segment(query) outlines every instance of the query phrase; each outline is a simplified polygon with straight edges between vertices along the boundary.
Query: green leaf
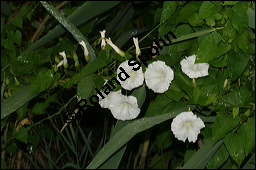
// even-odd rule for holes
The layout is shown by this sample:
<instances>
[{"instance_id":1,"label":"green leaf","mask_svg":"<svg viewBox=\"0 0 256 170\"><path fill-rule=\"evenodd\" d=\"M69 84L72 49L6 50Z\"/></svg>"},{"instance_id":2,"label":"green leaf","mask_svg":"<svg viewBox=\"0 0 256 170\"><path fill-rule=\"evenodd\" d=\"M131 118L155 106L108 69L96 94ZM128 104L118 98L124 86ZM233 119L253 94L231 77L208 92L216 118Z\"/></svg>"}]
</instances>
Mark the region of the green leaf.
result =
<instances>
[{"instance_id":1,"label":"green leaf","mask_svg":"<svg viewBox=\"0 0 256 170\"><path fill-rule=\"evenodd\" d=\"M243 161L245 157L245 153L243 145L245 142L244 135L243 133L239 133L239 130L237 134L236 134L232 132L229 133L225 136L224 141L226 147L229 153L233 160L237 163L238 167L240 167L240 166Z\"/></svg>"},{"instance_id":2,"label":"green leaf","mask_svg":"<svg viewBox=\"0 0 256 170\"><path fill-rule=\"evenodd\" d=\"M81 72L81 76L85 76L95 72L96 71L106 66L111 63L112 59L110 55L110 49L112 48L107 45L104 50L101 50L98 54L95 60L89 63L83 68Z\"/></svg>"},{"instance_id":3,"label":"green leaf","mask_svg":"<svg viewBox=\"0 0 256 170\"><path fill-rule=\"evenodd\" d=\"M240 76L244 71L249 61L249 56L247 55L242 54L238 54L232 51L231 50L228 54L227 52L227 69L229 76L233 79L231 80L235 80L240 77Z\"/></svg>"},{"instance_id":4,"label":"green leaf","mask_svg":"<svg viewBox=\"0 0 256 170\"><path fill-rule=\"evenodd\" d=\"M163 122L172 118L179 114L180 112L184 111L188 108L183 106L178 108L169 110L167 114L150 117L140 119L132 121L115 134L104 146L98 153L87 167L87 169L95 169L97 168L119 149L131 139L132 137L141 132L152 127L153 126Z\"/></svg>"},{"instance_id":5,"label":"green leaf","mask_svg":"<svg viewBox=\"0 0 256 170\"><path fill-rule=\"evenodd\" d=\"M56 20L66 28L73 36L77 41L78 43L82 41L84 41L89 52L90 60L91 61L92 61L96 58L94 50L88 42L80 31L67 19L57 10L51 5L44 1L40 1L43 6L54 16Z\"/></svg>"},{"instance_id":6,"label":"green leaf","mask_svg":"<svg viewBox=\"0 0 256 170\"><path fill-rule=\"evenodd\" d=\"M231 40L235 38L236 38L237 31L232 27L232 23L229 21L228 21L223 30L222 37L227 41L230 39Z\"/></svg>"},{"instance_id":7,"label":"green leaf","mask_svg":"<svg viewBox=\"0 0 256 170\"><path fill-rule=\"evenodd\" d=\"M161 16L161 22L163 22L169 19L171 16L175 11L178 5L178 3L174 1L165 1L163 5L163 8Z\"/></svg>"},{"instance_id":8,"label":"green leaf","mask_svg":"<svg viewBox=\"0 0 256 170\"><path fill-rule=\"evenodd\" d=\"M171 52L180 52L185 51L191 47L192 45L192 43L190 43L194 40L186 40L188 41L184 41L170 45L169 48ZM178 37L182 37L183 35L187 35L194 32L192 28L187 24L183 24L183 25L178 26L175 32L174 33L175 36Z\"/></svg>"},{"instance_id":9,"label":"green leaf","mask_svg":"<svg viewBox=\"0 0 256 170\"><path fill-rule=\"evenodd\" d=\"M216 120L213 125L212 130L212 137L213 143L217 143L216 142L224 137L226 133L230 131L237 126L239 122L239 118L238 117L234 118L226 111L222 111L217 113Z\"/></svg>"},{"instance_id":10,"label":"green leaf","mask_svg":"<svg viewBox=\"0 0 256 170\"><path fill-rule=\"evenodd\" d=\"M230 50L230 48L227 43L222 42L221 40L221 36L217 32L213 32L202 40L203 41L199 42L199 48L197 52L197 58L196 63L208 62L213 60L221 56Z\"/></svg>"},{"instance_id":11,"label":"green leaf","mask_svg":"<svg viewBox=\"0 0 256 170\"><path fill-rule=\"evenodd\" d=\"M62 87L66 88L70 88L75 84L81 79L81 73L78 73L76 74L65 82L60 84Z\"/></svg>"},{"instance_id":12,"label":"green leaf","mask_svg":"<svg viewBox=\"0 0 256 170\"><path fill-rule=\"evenodd\" d=\"M19 56L12 61L11 62L11 66L12 64L13 68L12 70L15 75L31 74L31 73L35 67L39 62L39 58L38 54L34 52L29 52L31 53L26 53L21 56Z\"/></svg>"},{"instance_id":13,"label":"green leaf","mask_svg":"<svg viewBox=\"0 0 256 170\"><path fill-rule=\"evenodd\" d=\"M185 93L181 91L176 91L171 89L173 88L171 86L165 93L168 97L176 101L178 101L183 97L185 96Z\"/></svg>"},{"instance_id":14,"label":"green leaf","mask_svg":"<svg viewBox=\"0 0 256 170\"><path fill-rule=\"evenodd\" d=\"M22 87L10 97L5 100L1 102L1 120L5 118L5 117L9 115L13 112L15 111L26 103L32 99L39 94L30 95L29 90L30 90L30 86L24 86L26 87Z\"/></svg>"},{"instance_id":15,"label":"green leaf","mask_svg":"<svg viewBox=\"0 0 256 170\"><path fill-rule=\"evenodd\" d=\"M222 97L218 104L219 105L225 106L227 108L232 108L237 106L240 107L244 107L248 105L249 105L250 100L251 92L250 92L246 89L241 89L239 90L238 90L231 92L226 95Z\"/></svg>"},{"instance_id":16,"label":"green leaf","mask_svg":"<svg viewBox=\"0 0 256 170\"><path fill-rule=\"evenodd\" d=\"M188 21L191 26L202 26L204 24L204 20L201 19L198 13L194 13L189 19L188 17Z\"/></svg>"},{"instance_id":17,"label":"green leaf","mask_svg":"<svg viewBox=\"0 0 256 170\"><path fill-rule=\"evenodd\" d=\"M14 43L12 39L5 39L1 38L1 45L6 49L11 50L15 50L15 48Z\"/></svg>"},{"instance_id":18,"label":"green leaf","mask_svg":"<svg viewBox=\"0 0 256 170\"><path fill-rule=\"evenodd\" d=\"M254 147L255 149L255 117L253 117L248 119L247 123L244 123L239 130L241 130L241 133L243 133L245 137L244 139L244 143L243 145L245 150L246 156L253 150Z\"/></svg>"},{"instance_id":19,"label":"green leaf","mask_svg":"<svg viewBox=\"0 0 256 170\"><path fill-rule=\"evenodd\" d=\"M224 1L224 4L222 5L234 5L238 3L240 1Z\"/></svg>"},{"instance_id":20,"label":"green leaf","mask_svg":"<svg viewBox=\"0 0 256 170\"><path fill-rule=\"evenodd\" d=\"M213 146L212 145L212 141L210 140L206 140L202 147L186 162L182 168L183 169L204 169L207 164L213 156L217 151L222 144L223 142L223 140L222 140L218 142Z\"/></svg>"},{"instance_id":21,"label":"green leaf","mask_svg":"<svg viewBox=\"0 0 256 170\"><path fill-rule=\"evenodd\" d=\"M22 27L23 21L21 16L19 15L18 15L15 17L10 19L10 22L14 25L22 29Z\"/></svg>"},{"instance_id":22,"label":"green leaf","mask_svg":"<svg viewBox=\"0 0 256 170\"><path fill-rule=\"evenodd\" d=\"M236 38L236 43L241 50L246 54L246 53L248 49L249 40L248 39L248 30L245 30L243 34L239 35L237 39Z\"/></svg>"},{"instance_id":23,"label":"green leaf","mask_svg":"<svg viewBox=\"0 0 256 170\"><path fill-rule=\"evenodd\" d=\"M247 12L248 18L248 26L255 29L255 10L251 9L253 8L248 8Z\"/></svg>"},{"instance_id":24,"label":"green leaf","mask_svg":"<svg viewBox=\"0 0 256 170\"><path fill-rule=\"evenodd\" d=\"M217 169L228 159L229 155L228 151L226 149L225 145L222 144L221 146L209 162L206 167L208 169Z\"/></svg>"},{"instance_id":25,"label":"green leaf","mask_svg":"<svg viewBox=\"0 0 256 170\"><path fill-rule=\"evenodd\" d=\"M193 3L188 3L183 7L179 10L175 11L174 15L170 18L170 20L174 19L174 24L177 24L184 21L188 18L199 9L199 4L202 2L191 2Z\"/></svg>"},{"instance_id":26,"label":"green leaf","mask_svg":"<svg viewBox=\"0 0 256 170\"><path fill-rule=\"evenodd\" d=\"M204 1L201 6L199 10L199 17L200 19L204 19L208 18L214 14L215 10L215 8L216 8L214 4L209 1Z\"/></svg>"},{"instance_id":27,"label":"green leaf","mask_svg":"<svg viewBox=\"0 0 256 170\"><path fill-rule=\"evenodd\" d=\"M27 113L28 107L28 103L24 105L18 109L17 109L16 113L17 111L17 116L16 120L20 120L24 119Z\"/></svg>"},{"instance_id":28,"label":"green leaf","mask_svg":"<svg viewBox=\"0 0 256 170\"><path fill-rule=\"evenodd\" d=\"M25 143L27 143L28 139L28 132L26 128L22 126L21 126L19 130L18 131L14 130L12 133L12 136L16 138L16 139Z\"/></svg>"},{"instance_id":29,"label":"green leaf","mask_svg":"<svg viewBox=\"0 0 256 170\"><path fill-rule=\"evenodd\" d=\"M84 99L88 99L93 91L95 87L95 76L94 74L90 74L90 75L83 77L78 83L77 88L77 92L78 96L84 98Z\"/></svg>"},{"instance_id":30,"label":"green leaf","mask_svg":"<svg viewBox=\"0 0 256 170\"><path fill-rule=\"evenodd\" d=\"M193 96L193 88L191 82L192 84L192 80L187 76L179 71L176 71L174 74L175 79L177 79L177 82L182 89L191 97Z\"/></svg>"},{"instance_id":31,"label":"green leaf","mask_svg":"<svg viewBox=\"0 0 256 170\"><path fill-rule=\"evenodd\" d=\"M34 105L31 110L31 113L34 114L41 114L43 111L44 110L48 107L49 107L50 103L56 100L56 98L58 94L59 93L57 93L53 95L48 98L43 102L39 102Z\"/></svg>"},{"instance_id":32,"label":"green leaf","mask_svg":"<svg viewBox=\"0 0 256 170\"><path fill-rule=\"evenodd\" d=\"M45 69L41 71L37 74L37 76L36 77L31 84L30 90L30 94L40 93L41 92L47 89L56 81L60 78L60 74L58 73L54 75L53 74L51 70Z\"/></svg>"},{"instance_id":33,"label":"green leaf","mask_svg":"<svg viewBox=\"0 0 256 170\"><path fill-rule=\"evenodd\" d=\"M22 39L22 35L20 31L18 30L16 30L15 33L14 37L15 36L14 42L18 44L20 47Z\"/></svg>"},{"instance_id":34,"label":"green leaf","mask_svg":"<svg viewBox=\"0 0 256 170\"><path fill-rule=\"evenodd\" d=\"M232 25L240 34L244 32L248 27L248 15L247 17L248 3L246 2L241 2L237 3L237 4L232 7L234 7L233 14L231 19L232 21Z\"/></svg>"}]
</instances>

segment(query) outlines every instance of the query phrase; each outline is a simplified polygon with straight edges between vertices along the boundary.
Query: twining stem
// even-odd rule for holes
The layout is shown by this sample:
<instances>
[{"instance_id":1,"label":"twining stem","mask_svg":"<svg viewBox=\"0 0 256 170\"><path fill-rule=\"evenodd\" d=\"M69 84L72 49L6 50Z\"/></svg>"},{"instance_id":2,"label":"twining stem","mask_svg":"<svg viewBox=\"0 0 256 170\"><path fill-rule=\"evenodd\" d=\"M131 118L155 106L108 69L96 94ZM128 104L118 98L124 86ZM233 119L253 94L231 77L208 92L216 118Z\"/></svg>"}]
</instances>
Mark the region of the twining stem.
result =
<instances>
[{"instance_id":1,"label":"twining stem","mask_svg":"<svg viewBox=\"0 0 256 170\"><path fill-rule=\"evenodd\" d=\"M148 150L150 139L151 133L151 129L148 129L147 131L146 129L144 142L143 146L143 150L141 154L140 160L139 169L144 169L145 165L145 162Z\"/></svg>"},{"instance_id":2,"label":"twining stem","mask_svg":"<svg viewBox=\"0 0 256 170\"><path fill-rule=\"evenodd\" d=\"M30 126L29 125L29 129L34 126L39 124L44 121L50 119L55 116L59 114L60 114L63 109L63 108L67 107L67 105L78 95L75 95L71 98L70 99L59 111L48 117L43 119L38 122L33 124Z\"/></svg>"}]
</instances>

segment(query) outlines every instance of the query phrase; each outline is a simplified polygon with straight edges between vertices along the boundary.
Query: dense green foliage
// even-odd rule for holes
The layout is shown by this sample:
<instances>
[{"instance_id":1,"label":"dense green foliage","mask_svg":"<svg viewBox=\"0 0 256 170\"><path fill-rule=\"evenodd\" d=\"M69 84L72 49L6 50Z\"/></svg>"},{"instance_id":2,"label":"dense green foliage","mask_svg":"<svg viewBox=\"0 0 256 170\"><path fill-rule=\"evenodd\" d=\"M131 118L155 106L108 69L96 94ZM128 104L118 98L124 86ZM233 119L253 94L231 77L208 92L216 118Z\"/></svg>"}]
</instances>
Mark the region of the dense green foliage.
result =
<instances>
[{"instance_id":1,"label":"dense green foliage","mask_svg":"<svg viewBox=\"0 0 256 170\"><path fill-rule=\"evenodd\" d=\"M37 2L7 2L1 1L1 154L1 168L119 168L123 169L132 168L155 169L184 168L215 169L244 168L255 169L255 3L251 1L171 1L161 2L155 1L145 2L141 1L129 2L110 1L106 2L89 1ZM77 110L77 100L87 99L98 93L94 88L101 89L106 80L116 77L116 69L125 59L121 57L108 45L102 51L100 46L101 38L99 31L106 30L106 37L111 37L112 41L130 57L135 56L135 52L132 37L139 37L141 51L146 54L154 39L164 38L165 34L170 31L177 37L170 45L164 47L156 58L150 58L148 64L157 60L163 61L174 70L174 79L166 92L161 94L155 93L144 85L131 91L122 90L125 94L135 96L141 109L139 116L134 120L125 121L115 120L110 111L97 105L78 113L74 122L66 124L66 110ZM200 134L196 143L183 142L176 139L171 130L172 119L180 113L191 110L204 121L205 125ZM185 56L197 55L197 63L210 63L209 76L199 78L192 80L182 72L180 62ZM62 58L59 53L63 51L67 54L68 67L56 67ZM88 47L89 57L85 57L80 41L84 41ZM119 85L114 91L121 89Z\"/></svg>"}]
</instances>

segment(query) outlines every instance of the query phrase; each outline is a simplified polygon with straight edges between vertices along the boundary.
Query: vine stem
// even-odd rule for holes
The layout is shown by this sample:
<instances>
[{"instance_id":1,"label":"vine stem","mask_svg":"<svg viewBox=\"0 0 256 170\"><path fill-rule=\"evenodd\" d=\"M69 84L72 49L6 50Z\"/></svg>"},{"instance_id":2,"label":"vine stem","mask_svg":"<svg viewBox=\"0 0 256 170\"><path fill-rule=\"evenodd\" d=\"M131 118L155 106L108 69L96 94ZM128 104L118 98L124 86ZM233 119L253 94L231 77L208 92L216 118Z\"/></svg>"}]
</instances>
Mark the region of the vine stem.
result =
<instances>
[{"instance_id":1,"label":"vine stem","mask_svg":"<svg viewBox=\"0 0 256 170\"><path fill-rule=\"evenodd\" d=\"M68 104L77 96L75 95L71 98L70 99L59 111L48 117L43 119L40 121L31 125L28 129L29 129L34 126L37 125L46 120L48 120L55 116L56 116L61 113L61 112L64 108L68 106Z\"/></svg>"}]
</instances>

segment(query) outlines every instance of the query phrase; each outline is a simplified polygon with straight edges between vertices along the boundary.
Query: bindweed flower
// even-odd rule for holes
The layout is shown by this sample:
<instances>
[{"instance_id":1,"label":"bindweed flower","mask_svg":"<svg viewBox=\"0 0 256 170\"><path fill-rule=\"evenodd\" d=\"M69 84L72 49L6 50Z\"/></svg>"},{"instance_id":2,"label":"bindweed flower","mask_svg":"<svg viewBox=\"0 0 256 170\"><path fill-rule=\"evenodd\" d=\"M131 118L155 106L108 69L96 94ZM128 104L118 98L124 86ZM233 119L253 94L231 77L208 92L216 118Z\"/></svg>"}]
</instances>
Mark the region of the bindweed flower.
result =
<instances>
[{"instance_id":1,"label":"bindweed flower","mask_svg":"<svg viewBox=\"0 0 256 170\"><path fill-rule=\"evenodd\" d=\"M132 69L134 68L128 65L128 60L127 60L120 64L120 65L117 70L117 78L123 88L127 90L131 90L142 85L144 80L144 75L141 68L135 71ZM119 76L123 76L121 75L125 73L124 72L128 74L125 79L123 77L119 77Z\"/></svg>"},{"instance_id":2,"label":"bindweed flower","mask_svg":"<svg viewBox=\"0 0 256 170\"><path fill-rule=\"evenodd\" d=\"M113 102L113 98L119 98L122 94L121 95L121 90L114 92L111 91L107 96L105 93L102 93L105 98L103 100L102 97L99 101L100 106L103 108L109 108L109 106L111 102L112 100ZM98 96L99 97L100 97L99 93Z\"/></svg>"},{"instance_id":3,"label":"bindweed flower","mask_svg":"<svg viewBox=\"0 0 256 170\"><path fill-rule=\"evenodd\" d=\"M203 77L209 75L208 71L209 67L209 64L207 63L199 63L195 64L196 56L197 55L193 55L188 57L187 57L180 62L182 71L184 73L190 78L196 78Z\"/></svg>"},{"instance_id":4,"label":"bindweed flower","mask_svg":"<svg viewBox=\"0 0 256 170\"><path fill-rule=\"evenodd\" d=\"M68 66L67 58L64 50L63 52L58 53L63 57L63 61L62 59L58 64L57 67L59 67L63 65L64 65L64 68L67 68Z\"/></svg>"},{"instance_id":5,"label":"bindweed flower","mask_svg":"<svg viewBox=\"0 0 256 170\"><path fill-rule=\"evenodd\" d=\"M80 45L82 45L84 51L84 55L87 62L89 60L88 55L89 57L89 52L84 41L79 42Z\"/></svg>"},{"instance_id":6,"label":"bindweed flower","mask_svg":"<svg viewBox=\"0 0 256 170\"><path fill-rule=\"evenodd\" d=\"M149 65L145 73L145 77L146 85L156 93L163 93L168 90L170 84L174 78L174 75L173 70L162 61L156 61L150 64Z\"/></svg>"},{"instance_id":7,"label":"bindweed flower","mask_svg":"<svg viewBox=\"0 0 256 170\"><path fill-rule=\"evenodd\" d=\"M177 139L183 141L184 143L187 138L189 142L194 142L194 144L196 140L201 128L205 127L204 122L190 111L191 112L183 112L176 116L173 120L171 125L171 129L173 133Z\"/></svg>"},{"instance_id":8,"label":"bindweed flower","mask_svg":"<svg viewBox=\"0 0 256 170\"><path fill-rule=\"evenodd\" d=\"M134 119L139 115L140 111L139 107L138 109L137 99L133 96L128 96L122 95L121 90L114 92L110 92L108 95L104 94L105 99L100 99L99 103L102 108L106 108L110 109L111 112L114 117L119 120L129 120ZM97 96L100 97L100 95Z\"/></svg>"},{"instance_id":9,"label":"bindweed flower","mask_svg":"<svg viewBox=\"0 0 256 170\"><path fill-rule=\"evenodd\" d=\"M133 37L133 41L136 49L136 59L141 53L141 52L139 47L138 38Z\"/></svg>"},{"instance_id":10,"label":"bindweed flower","mask_svg":"<svg viewBox=\"0 0 256 170\"><path fill-rule=\"evenodd\" d=\"M117 53L122 57L125 57L125 53L121 50L114 44L112 42L110 38L106 39L106 41L115 51Z\"/></svg>"},{"instance_id":11,"label":"bindweed flower","mask_svg":"<svg viewBox=\"0 0 256 170\"><path fill-rule=\"evenodd\" d=\"M140 108L138 107L137 100L134 96L128 96L120 95L117 97L113 97L112 95L111 100L112 100L109 105L109 109L110 109L112 114L116 119L121 120L129 120L134 119L138 116L140 112Z\"/></svg>"},{"instance_id":12,"label":"bindweed flower","mask_svg":"<svg viewBox=\"0 0 256 170\"><path fill-rule=\"evenodd\" d=\"M101 49L104 49L106 44L105 40L105 36L106 30L102 30L104 31L99 31L101 35L102 40L101 43Z\"/></svg>"}]
</instances>

